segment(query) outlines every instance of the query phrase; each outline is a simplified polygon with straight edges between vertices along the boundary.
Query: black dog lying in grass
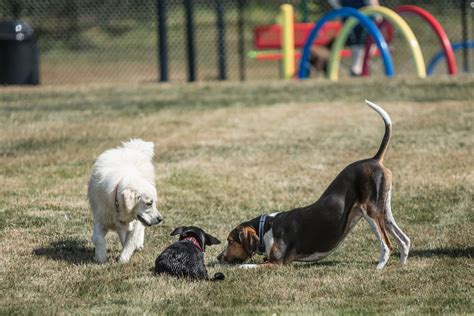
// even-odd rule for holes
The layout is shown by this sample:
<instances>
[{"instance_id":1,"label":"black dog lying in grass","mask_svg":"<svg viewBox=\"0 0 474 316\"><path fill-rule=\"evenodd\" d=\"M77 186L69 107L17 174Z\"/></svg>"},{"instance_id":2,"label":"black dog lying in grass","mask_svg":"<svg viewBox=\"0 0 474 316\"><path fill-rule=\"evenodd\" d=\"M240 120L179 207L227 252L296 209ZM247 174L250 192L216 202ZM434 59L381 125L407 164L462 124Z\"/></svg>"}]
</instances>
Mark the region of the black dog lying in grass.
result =
<instances>
[{"instance_id":1,"label":"black dog lying in grass","mask_svg":"<svg viewBox=\"0 0 474 316\"><path fill-rule=\"evenodd\" d=\"M210 280L204 262L204 254L206 245L210 246L221 243L218 239L208 234L199 228L191 226L189 227L183 226L175 229L170 236L179 235L179 240L168 247L158 256L155 262L155 274L167 273L177 277L183 277L193 279L201 279ZM211 280L222 280L225 278L223 273L216 273Z\"/></svg>"}]
</instances>

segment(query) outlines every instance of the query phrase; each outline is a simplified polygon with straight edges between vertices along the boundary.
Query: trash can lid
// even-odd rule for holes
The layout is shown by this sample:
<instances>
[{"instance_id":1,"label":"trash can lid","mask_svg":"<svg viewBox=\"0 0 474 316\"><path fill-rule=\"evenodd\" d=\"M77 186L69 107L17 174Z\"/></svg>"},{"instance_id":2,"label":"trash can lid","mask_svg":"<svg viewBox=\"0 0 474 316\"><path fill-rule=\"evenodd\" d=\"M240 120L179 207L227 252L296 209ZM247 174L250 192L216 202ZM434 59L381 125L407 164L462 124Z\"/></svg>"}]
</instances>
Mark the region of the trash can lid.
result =
<instances>
[{"instance_id":1,"label":"trash can lid","mask_svg":"<svg viewBox=\"0 0 474 316\"><path fill-rule=\"evenodd\" d=\"M8 21L0 21L0 40L10 40L21 41L29 39L33 36L33 30L29 24L25 22L18 20L10 20Z\"/></svg>"}]
</instances>

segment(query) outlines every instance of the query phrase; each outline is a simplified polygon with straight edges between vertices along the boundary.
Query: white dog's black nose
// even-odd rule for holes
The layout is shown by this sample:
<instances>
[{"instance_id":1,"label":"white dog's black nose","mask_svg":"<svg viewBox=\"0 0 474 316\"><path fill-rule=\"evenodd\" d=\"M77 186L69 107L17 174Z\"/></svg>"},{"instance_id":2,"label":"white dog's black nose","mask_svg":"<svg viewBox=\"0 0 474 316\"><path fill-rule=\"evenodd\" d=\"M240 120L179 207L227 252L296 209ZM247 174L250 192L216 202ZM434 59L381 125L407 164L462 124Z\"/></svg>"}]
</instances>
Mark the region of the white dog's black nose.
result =
<instances>
[{"instance_id":1,"label":"white dog's black nose","mask_svg":"<svg viewBox=\"0 0 474 316\"><path fill-rule=\"evenodd\" d=\"M150 224L152 225L156 225L162 222L163 220L162 214L158 213L159 214L154 217L153 217Z\"/></svg>"},{"instance_id":2,"label":"white dog's black nose","mask_svg":"<svg viewBox=\"0 0 474 316\"><path fill-rule=\"evenodd\" d=\"M157 216L158 223L162 221L163 221L163 217L159 212Z\"/></svg>"}]
</instances>

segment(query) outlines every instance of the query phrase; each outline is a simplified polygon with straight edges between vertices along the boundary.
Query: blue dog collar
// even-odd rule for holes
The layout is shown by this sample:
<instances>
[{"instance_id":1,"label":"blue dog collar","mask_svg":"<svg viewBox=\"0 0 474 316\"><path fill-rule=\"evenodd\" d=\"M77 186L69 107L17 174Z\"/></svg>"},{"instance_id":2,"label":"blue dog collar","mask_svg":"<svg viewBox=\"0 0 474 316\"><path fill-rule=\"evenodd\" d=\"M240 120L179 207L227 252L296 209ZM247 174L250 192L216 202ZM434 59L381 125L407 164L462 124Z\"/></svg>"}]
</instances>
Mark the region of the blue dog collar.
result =
<instances>
[{"instance_id":1,"label":"blue dog collar","mask_svg":"<svg viewBox=\"0 0 474 316\"><path fill-rule=\"evenodd\" d=\"M265 251L264 234L265 223L266 221L267 216L265 215L261 215L259 221L258 233L259 241L258 249L259 253L263 254Z\"/></svg>"}]
</instances>

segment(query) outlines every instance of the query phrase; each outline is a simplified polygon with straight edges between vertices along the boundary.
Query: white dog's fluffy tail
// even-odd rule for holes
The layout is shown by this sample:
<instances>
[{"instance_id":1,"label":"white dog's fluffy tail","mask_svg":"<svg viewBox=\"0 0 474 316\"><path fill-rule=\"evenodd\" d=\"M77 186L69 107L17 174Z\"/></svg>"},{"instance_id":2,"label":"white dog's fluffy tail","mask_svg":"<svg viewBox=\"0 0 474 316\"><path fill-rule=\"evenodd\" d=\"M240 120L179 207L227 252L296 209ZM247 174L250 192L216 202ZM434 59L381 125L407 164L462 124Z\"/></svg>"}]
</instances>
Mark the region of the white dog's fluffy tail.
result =
<instances>
[{"instance_id":1,"label":"white dog's fluffy tail","mask_svg":"<svg viewBox=\"0 0 474 316\"><path fill-rule=\"evenodd\" d=\"M154 155L154 143L152 142L148 142L144 141L141 139L132 139L127 142L123 142L122 145L123 148L140 151L142 153L151 159Z\"/></svg>"}]
</instances>

